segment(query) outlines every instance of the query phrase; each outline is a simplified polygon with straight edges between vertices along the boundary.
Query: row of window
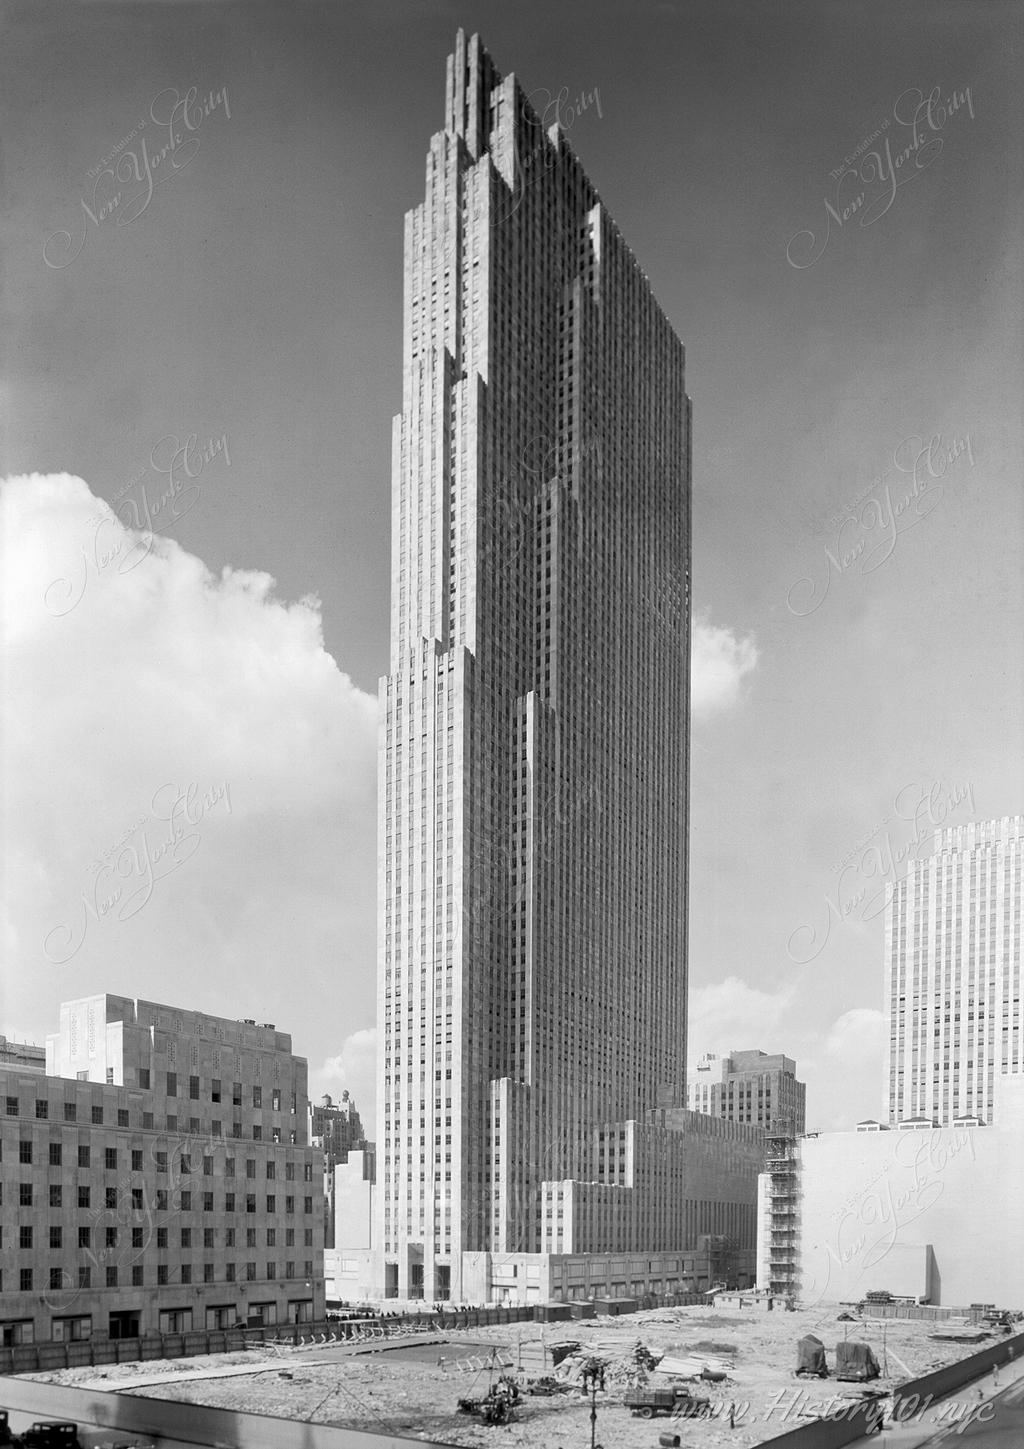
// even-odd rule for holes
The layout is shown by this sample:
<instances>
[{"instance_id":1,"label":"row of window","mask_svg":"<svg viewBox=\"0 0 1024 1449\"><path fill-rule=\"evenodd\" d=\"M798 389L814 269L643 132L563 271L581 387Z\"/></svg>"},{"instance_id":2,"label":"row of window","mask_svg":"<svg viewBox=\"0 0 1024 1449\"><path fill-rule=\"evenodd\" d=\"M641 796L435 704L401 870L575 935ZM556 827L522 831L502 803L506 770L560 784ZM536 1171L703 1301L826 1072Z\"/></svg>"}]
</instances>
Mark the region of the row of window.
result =
<instances>
[{"instance_id":1,"label":"row of window","mask_svg":"<svg viewBox=\"0 0 1024 1449\"><path fill-rule=\"evenodd\" d=\"M9 1272L8 1277L12 1280L6 1291L32 1292L44 1286L51 1290L60 1291L93 1288L91 1266L78 1266L77 1276L62 1267L36 1271L30 1267L18 1270L18 1289L13 1288L13 1274ZM175 1265L175 1276L172 1280L169 1264L157 1265L155 1285L164 1286L173 1282L187 1285L200 1281L205 1283L238 1281L237 1268L244 1265L244 1281L257 1280L257 1263L248 1262L243 1265L226 1264L223 1280L217 1280L214 1275L214 1265L204 1263L202 1279L193 1279L192 1264ZM104 1281L95 1285L110 1288L129 1285L129 1279L114 1265L104 1269ZM300 1274L296 1273L297 1263L289 1261L284 1264L284 1279L293 1279L299 1276L311 1280L313 1272L313 1260L305 1260ZM146 1286L146 1276L144 1266L136 1264L130 1268L130 1287ZM266 1262L265 1278L272 1281L278 1277L277 1262ZM3 1272L0 1268L0 1292L5 1291Z\"/></svg>"},{"instance_id":2,"label":"row of window","mask_svg":"<svg viewBox=\"0 0 1024 1449\"><path fill-rule=\"evenodd\" d=\"M107 1147L103 1149L103 1165L105 1171L117 1171L121 1162L119 1148ZM20 1139L19 1144L19 1164L32 1165L34 1160L34 1146L32 1140ZM192 1173L192 1157L190 1153L171 1154L174 1168L182 1174ZM48 1147L48 1166L63 1166L63 1143L49 1142ZM157 1173L166 1173L169 1169L169 1155L167 1150L155 1150L151 1156ZM77 1148L77 1164L79 1168L90 1168L92 1164L92 1150L88 1144L79 1144ZM132 1172L144 1172L144 1154L142 1149L128 1149ZM246 1159L246 1178L256 1178L257 1159ZM265 1163L266 1180L276 1179L276 1162L268 1159ZM313 1181L313 1163L307 1160L303 1165L303 1181ZM213 1157L203 1155L203 1175L213 1175ZM235 1158L225 1159L225 1177L235 1176ZM285 1180L294 1180L296 1163L285 1162ZM0 1141L0 1161L2 1161L2 1141Z\"/></svg>"},{"instance_id":3,"label":"row of window","mask_svg":"<svg viewBox=\"0 0 1024 1449\"><path fill-rule=\"evenodd\" d=\"M34 1109L37 1120L49 1120L50 1100L35 1098ZM6 1116L21 1116L20 1098L8 1095L5 1101ZM178 1095L178 1073L168 1072L166 1076L166 1095L173 1098ZM77 1102L63 1102L63 1121L77 1122ZM210 1101L219 1104L224 1098L220 1079L211 1079ZM253 1109L263 1109L263 1087L255 1085L251 1089L251 1105ZM270 1110L278 1112L282 1111L282 1090L274 1087L270 1092ZM189 1080L188 1097L192 1100L200 1100L200 1077L191 1076ZM243 1106L243 1090L241 1082L234 1082L231 1091L232 1106ZM90 1121L95 1125L104 1125L104 1110L102 1105L92 1105ZM150 1088L150 1073L148 1069L138 1069L139 1087L146 1089ZM118 1108L117 1113L117 1126L129 1127L129 1114L127 1108ZM293 1116L297 1110L297 1094L292 1092L290 1109ZM83 1079L88 1074L80 1073Z\"/></svg>"},{"instance_id":4,"label":"row of window","mask_svg":"<svg viewBox=\"0 0 1024 1449\"><path fill-rule=\"evenodd\" d=\"M39 1247L48 1246L50 1250L62 1250L64 1246L64 1225L53 1224L48 1227L48 1244L38 1243ZM102 1231L102 1247L117 1248L119 1240L119 1229L115 1225L96 1230L96 1243L99 1244ZM34 1226L22 1224L19 1228L19 1249L31 1250L36 1246ZM125 1229L125 1238L130 1231L132 1248L146 1249L149 1240L144 1227ZM78 1249L89 1249L93 1244L93 1228L80 1225L77 1230ZM193 1228L184 1227L179 1230L180 1240L178 1246L189 1249L193 1244ZM168 1228L156 1228L156 1249L168 1249ZM202 1247L216 1248L215 1229L204 1227ZM225 1230L224 1246L228 1248L235 1246L237 1229L230 1227ZM266 1246L276 1246L277 1228L265 1228ZM247 1228L246 1233L246 1246L257 1246L257 1228ZM295 1229L289 1228L284 1231L284 1247L293 1246L295 1242ZM304 1246L313 1246L313 1228L305 1228L304 1233ZM3 1248L3 1228L0 1226L0 1248ZM198 1246L198 1228L196 1234Z\"/></svg>"},{"instance_id":5,"label":"row of window","mask_svg":"<svg viewBox=\"0 0 1024 1449\"><path fill-rule=\"evenodd\" d=\"M104 1209L115 1211L123 1206L137 1212L145 1211L148 1201L143 1188L131 1187L127 1193L114 1188L104 1188ZM255 1193L244 1194L244 1209L236 1205L243 1196L230 1192L225 1194L223 1212L257 1212L257 1198ZM166 1189L157 1189L150 1203L158 1212L170 1210L171 1193ZM192 1192L186 1189L174 1192L175 1209L184 1212L192 1211ZM34 1204L34 1185L30 1183L19 1183L19 1206L31 1208ZM47 1187L49 1207L63 1208L63 1184L51 1184ZM77 1208L82 1209L91 1208L91 1186L79 1185L77 1189ZM201 1195L201 1211L206 1212L215 1211L213 1191L204 1191ZM271 1214L278 1211L276 1193L265 1196L265 1211ZM284 1212L289 1214L295 1213L295 1196L287 1195L284 1199ZM303 1197L303 1213L313 1212L313 1196ZM3 1184L0 1182L0 1206L3 1206Z\"/></svg>"}]
</instances>

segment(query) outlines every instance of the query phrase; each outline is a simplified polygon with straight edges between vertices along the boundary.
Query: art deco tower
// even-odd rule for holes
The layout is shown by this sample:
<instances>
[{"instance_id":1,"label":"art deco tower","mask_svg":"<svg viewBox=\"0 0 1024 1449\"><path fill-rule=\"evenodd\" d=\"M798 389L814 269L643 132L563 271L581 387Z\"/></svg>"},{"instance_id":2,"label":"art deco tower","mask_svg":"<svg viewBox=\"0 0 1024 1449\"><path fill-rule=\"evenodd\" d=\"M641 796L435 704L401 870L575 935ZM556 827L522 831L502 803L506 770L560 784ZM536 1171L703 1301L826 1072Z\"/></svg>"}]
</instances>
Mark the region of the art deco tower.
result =
<instances>
[{"instance_id":1,"label":"art deco tower","mask_svg":"<svg viewBox=\"0 0 1024 1449\"><path fill-rule=\"evenodd\" d=\"M405 217L403 403L393 427L391 673L382 681L379 775L379 1162L376 1243L389 1296L470 1298L484 1263L545 1250L542 1182L596 1179L597 1127L685 1101L690 545L690 428L682 349L640 269L557 126L546 132L513 75L501 78L478 40L459 33L447 70L445 126L430 141L424 201Z\"/></svg>"},{"instance_id":2,"label":"art deco tower","mask_svg":"<svg viewBox=\"0 0 1024 1449\"><path fill-rule=\"evenodd\" d=\"M996 1075L1024 1071L1024 1036L1021 1017L1021 875L1024 858L1024 817L1014 816L937 830L933 855L912 863L906 876L894 885L885 915L886 991L890 1014L890 1041L886 1067L889 1120L893 1123L920 1116L944 1128L969 1117L991 1123Z\"/></svg>"}]
</instances>

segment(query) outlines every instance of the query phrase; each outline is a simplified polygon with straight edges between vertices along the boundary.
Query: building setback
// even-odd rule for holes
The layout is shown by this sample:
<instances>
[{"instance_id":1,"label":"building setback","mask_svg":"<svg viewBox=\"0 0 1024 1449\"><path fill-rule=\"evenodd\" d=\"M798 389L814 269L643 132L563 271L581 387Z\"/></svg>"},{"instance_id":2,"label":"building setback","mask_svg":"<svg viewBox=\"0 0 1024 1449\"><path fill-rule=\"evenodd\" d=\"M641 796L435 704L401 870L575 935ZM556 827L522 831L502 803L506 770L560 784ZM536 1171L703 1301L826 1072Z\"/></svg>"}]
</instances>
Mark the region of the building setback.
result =
<instances>
[{"instance_id":1,"label":"building setback","mask_svg":"<svg viewBox=\"0 0 1024 1449\"><path fill-rule=\"evenodd\" d=\"M759 1050L737 1051L723 1058L706 1053L687 1074L687 1105L691 1110L758 1126L770 1131L799 1135L805 1131L806 1085L796 1079L796 1062L780 1054L769 1055Z\"/></svg>"},{"instance_id":2,"label":"building setback","mask_svg":"<svg viewBox=\"0 0 1024 1449\"><path fill-rule=\"evenodd\" d=\"M936 833L932 855L911 864L905 877L894 883L885 913L886 994L891 1021L885 1083L890 1124L918 1117L942 1127L967 1118L991 1122L995 1081L1000 1072L1020 1072L1023 1064L1021 1020L1021 870L1024 853L1024 817L1016 816L942 829Z\"/></svg>"},{"instance_id":3,"label":"building setback","mask_svg":"<svg viewBox=\"0 0 1024 1449\"><path fill-rule=\"evenodd\" d=\"M36 1341L128 1336L320 1318L323 1311L323 1196L319 1153L307 1144L307 1065L291 1053L291 1036L252 1021L239 1022L130 998L101 995L61 1005L59 1033L47 1038L47 1075L0 1068L0 1245L2 1249L0 1340L5 1345Z\"/></svg>"},{"instance_id":4,"label":"building setback","mask_svg":"<svg viewBox=\"0 0 1024 1449\"><path fill-rule=\"evenodd\" d=\"M378 1145L375 1239L379 1285L386 1297L477 1300L504 1296L513 1269L536 1297L552 1244L549 1184L570 1184L574 1202L620 1181L600 1152L601 1134L685 1101L690 553L690 417L683 350L615 224L556 126L546 132L513 75L501 77L477 38L459 33L448 63L444 128L431 139L424 201L405 217L403 407L393 426L391 673L382 681L379 770ZM582 1221L572 1231L580 1252L595 1250Z\"/></svg>"}]
</instances>

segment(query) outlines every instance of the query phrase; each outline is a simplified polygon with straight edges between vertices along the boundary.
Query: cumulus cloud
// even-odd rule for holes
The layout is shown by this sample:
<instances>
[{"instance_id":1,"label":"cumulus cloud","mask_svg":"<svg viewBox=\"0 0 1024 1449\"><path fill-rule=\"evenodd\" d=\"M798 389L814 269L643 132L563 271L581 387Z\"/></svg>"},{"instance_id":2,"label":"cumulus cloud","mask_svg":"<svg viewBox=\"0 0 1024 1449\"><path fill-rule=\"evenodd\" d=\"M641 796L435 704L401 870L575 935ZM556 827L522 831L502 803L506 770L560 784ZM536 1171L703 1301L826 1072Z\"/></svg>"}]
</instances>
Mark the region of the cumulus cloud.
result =
<instances>
[{"instance_id":1,"label":"cumulus cloud","mask_svg":"<svg viewBox=\"0 0 1024 1449\"><path fill-rule=\"evenodd\" d=\"M713 625L705 613L696 615L693 622L691 646L691 710L696 717L706 717L732 708L742 699L744 679L756 668L759 655L752 636L739 636L731 629Z\"/></svg>"},{"instance_id":2,"label":"cumulus cloud","mask_svg":"<svg viewBox=\"0 0 1024 1449\"><path fill-rule=\"evenodd\" d=\"M375 1077L378 1035L375 1028L362 1028L346 1036L339 1053L328 1057L319 1069L310 1071L311 1095L321 1095L326 1092L334 1095L346 1088L355 1102L367 1132L372 1136L375 1104Z\"/></svg>"},{"instance_id":3,"label":"cumulus cloud","mask_svg":"<svg viewBox=\"0 0 1024 1449\"><path fill-rule=\"evenodd\" d=\"M6 480L1 492L6 670L2 723L7 800L5 1017L38 1034L55 1028L58 1002L99 991L146 996L225 1015L277 1021L299 1054L320 1059L336 1046L339 1001L349 1023L373 1019L374 891L375 771L376 701L353 685L324 648L317 600L281 601L265 572L226 568L217 576L170 538L127 526L78 477L37 475Z\"/></svg>"},{"instance_id":4,"label":"cumulus cloud","mask_svg":"<svg viewBox=\"0 0 1024 1449\"><path fill-rule=\"evenodd\" d=\"M702 1054L726 1055L733 1050L759 1049L794 1055L784 1041L792 1029L794 987L773 994L751 986L734 976L729 976L720 981L691 989L689 1011L690 1061L693 1065Z\"/></svg>"}]
</instances>

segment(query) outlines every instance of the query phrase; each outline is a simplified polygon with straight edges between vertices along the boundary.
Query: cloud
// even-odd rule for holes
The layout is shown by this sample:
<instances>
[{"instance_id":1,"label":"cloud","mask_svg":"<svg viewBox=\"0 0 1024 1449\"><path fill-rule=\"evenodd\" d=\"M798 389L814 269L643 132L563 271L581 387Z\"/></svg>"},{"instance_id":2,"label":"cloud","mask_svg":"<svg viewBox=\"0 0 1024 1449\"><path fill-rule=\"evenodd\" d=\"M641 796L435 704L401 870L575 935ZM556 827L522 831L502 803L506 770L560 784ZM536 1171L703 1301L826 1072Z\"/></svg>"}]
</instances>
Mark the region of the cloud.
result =
<instances>
[{"instance_id":1,"label":"cloud","mask_svg":"<svg viewBox=\"0 0 1024 1449\"><path fill-rule=\"evenodd\" d=\"M689 1028L690 1050L688 1057L691 1067L704 1054L726 1055L735 1050L757 1049L793 1055L791 1047L786 1044L787 1032L791 1035L795 988L790 987L773 994L750 986L734 975L709 985L691 989L689 1003Z\"/></svg>"},{"instance_id":2,"label":"cloud","mask_svg":"<svg viewBox=\"0 0 1024 1449\"><path fill-rule=\"evenodd\" d=\"M760 655L751 636L740 637L730 629L713 625L705 612L694 617L691 644L691 710L696 717L706 717L734 707L743 697L743 681L756 667Z\"/></svg>"},{"instance_id":3,"label":"cloud","mask_svg":"<svg viewBox=\"0 0 1024 1449\"><path fill-rule=\"evenodd\" d=\"M326 1092L333 1094L345 1089L349 1091L358 1109L367 1131L372 1134L375 1117L375 1080L378 1034L376 1028L361 1028L346 1036L339 1053L328 1057L320 1068L310 1072L310 1096L319 1096Z\"/></svg>"},{"instance_id":4,"label":"cloud","mask_svg":"<svg viewBox=\"0 0 1024 1449\"><path fill-rule=\"evenodd\" d=\"M335 1003L344 997L349 1024L373 1020L374 888L376 737L376 700L354 686L324 649L318 601L283 602L266 572L226 568L217 576L170 538L128 527L78 477L36 475L8 480L1 487L6 673L2 721L7 808L4 856L7 878L5 1016L38 1036L56 1028L58 1002L101 991L149 997L222 1015L271 1020L292 1034L295 1053L318 1059L335 1047Z\"/></svg>"}]
</instances>

